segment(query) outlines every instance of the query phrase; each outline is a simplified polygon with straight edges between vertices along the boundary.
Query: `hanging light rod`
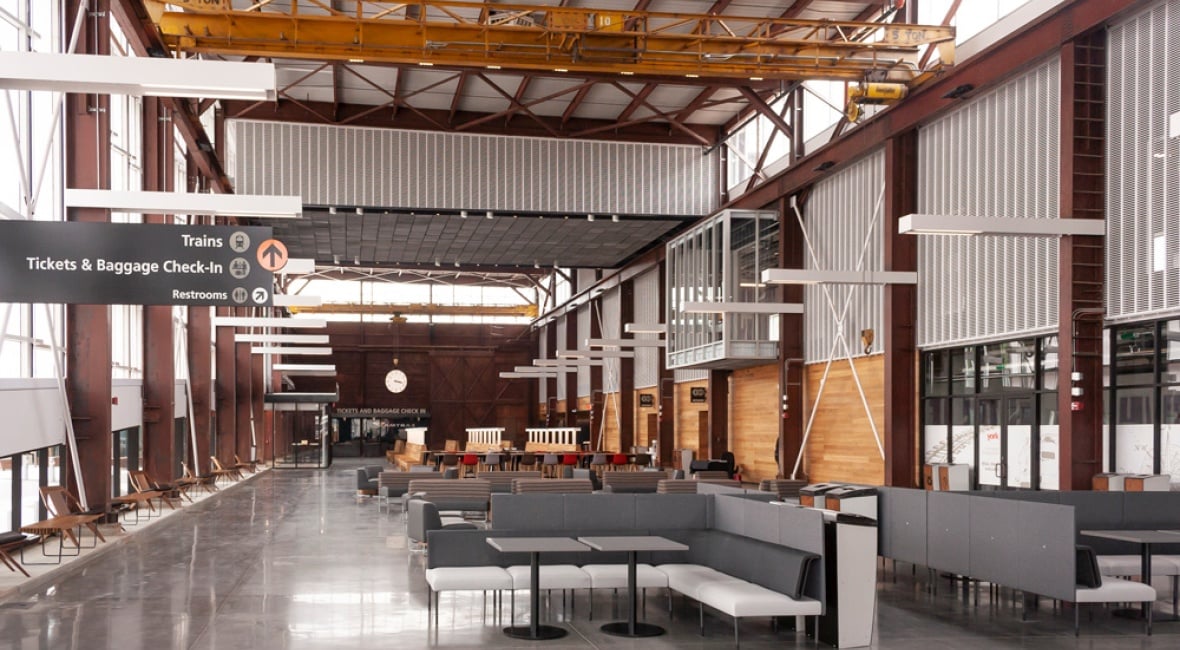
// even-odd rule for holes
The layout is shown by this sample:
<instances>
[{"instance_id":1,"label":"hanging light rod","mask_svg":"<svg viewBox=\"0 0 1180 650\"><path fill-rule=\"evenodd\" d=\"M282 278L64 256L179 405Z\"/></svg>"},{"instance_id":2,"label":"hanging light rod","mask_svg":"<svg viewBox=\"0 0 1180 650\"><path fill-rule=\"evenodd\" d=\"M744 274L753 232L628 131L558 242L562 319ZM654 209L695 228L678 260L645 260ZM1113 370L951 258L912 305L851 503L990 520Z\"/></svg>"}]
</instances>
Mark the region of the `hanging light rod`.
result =
<instances>
[{"instance_id":1,"label":"hanging light rod","mask_svg":"<svg viewBox=\"0 0 1180 650\"><path fill-rule=\"evenodd\" d=\"M666 325L659 323L624 323L624 332L634 334L662 334L666 333Z\"/></svg>"},{"instance_id":2,"label":"hanging light rod","mask_svg":"<svg viewBox=\"0 0 1180 650\"><path fill-rule=\"evenodd\" d=\"M1106 234L1106 220L1094 219L1024 218L956 215L910 214L899 218L898 234L946 235L1069 236L1073 235L1102 236Z\"/></svg>"},{"instance_id":3,"label":"hanging light rod","mask_svg":"<svg viewBox=\"0 0 1180 650\"><path fill-rule=\"evenodd\" d=\"M563 359L614 358L632 358L636 355L633 351L625 350L562 350L557 352L557 357Z\"/></svg>"},{"instance_id":4,"label":"hanging light rod","mask_svg":"<svg viewBox=\"0 0 1180 650\"><path fill-rule=\"evenodd\" d=\"M766 303L717 301L719 302L686 302L681 305L681 311L685 313L718 314L736 313L741 314L803 314L803 303Z\"/></svg>"},{"instance_id":5,"label":"hanging light rod","mask_svg":"<svg viewBox=\"0 0 1180 650\"><path fill-rule=\"evenodd\" d=\"M274 371L284 373L290 376L309 376L334 377L337 373L335 364L306 364L276 363L271 366Z\"/></svg>"},{"instance_id":6,"label":"hanging light rod","mask_svg":"<svg viewBox=\"0 0 1180 650\"><path fill-rule=\"evenodd\" d=\"M333 351L331 347L292 347L270 346L261 346L257 347L251 347L251 354L275 355L324 356L331 355Z\"/></svg>"},{"instance_id":7,"label":"hanging light rod","mask_svg":"<svg viewBox=\"0 0 1180 650\"><path fill-rule=\"evenodd\" d=\"M587 338L584 343L586 348L599 347L634 348L647 347L665 347L665 341L660 339L615 339Z\"/></svg>"},{"instance_id":8,"label":"hanging light rod","mask_svg":"<svg viewBox=\"0 0 1180 650\"><path fill-rule=\"evenodd\" d=\"M273 63L216 61L192 58L147 57L5 51L0 53L0 88L12 89L122 95L264 101L276 101L276 70Z\"/></svg>"},{"instance_id":9,"label":"hanging light rod","mask_svg":"<svg viewBox=\"0 0 1180 650\"><path fill-rule=\"evenodd\" d=\"M235 334L235 343L275 343L298 344L329 344L329 335L324 334Z\"/></svg>"},{"instance_id":10,"label":"hanging light rod","mask_svg":"<svg viewBox=\"0 0 1180 650\"><path fill-rule=\"evenodd\" d=\"M556 375L550 375L538 373L506 372L502 372L498 374L500 378L509 379L548 379Z\"/></svg>"},{"instance_id":11,"label":"hanging light rod","mask_svg":"<svg viewBox=\"0 0 1180 650\"><path fill-rule=\"evenodd\" d=\"M526 366L514 366L514 372L521 373L527 373L551 376L556 377L559 373L574 372L578 369L574 367L548 367Z\"/></svg>"},{"instance_id":12,"label":"hanging light rod","mask_svg":"<svg viewBox=\"0 0 1180 650\"><path fill-rule=\"evenodd\" d=\"M917 272L877 271L846 271L787 269L764 269L761 275L762 283L769 284L802 285L833 284L861 284L865 285L884 284L917 284Z\"/></svg>"},{"instance_id":13,"label":"hanging light rod","mask_svg":"<svg viewBox=\"0 0 1180 650\"><path fill-rule=\"evenodd\" d=\"M67 188L64 192L65 206L69 208L94 208L141 214L191 214L236 217L295 219L302 217L303 209L301 196L197 193L190 192L136 191Z\"/></svg>"},{"instance_id":14,"label":"hanging light rod","mask_svg":"<svg viewBox=\"0 0 1180 650\"><path fill-rule=\"evenodd\" d=\"M213 317L213 323L214 327L267 327L297 329L301 328L314 329L327 328L327 321L323 319L293 318L243 317Z\"/></svg>"},{"instance_id":15,"label":"hanging light rod","mask_svg":"<svg viewBox=\"0 0 1180 650\"><path fill-rule=\"evenodd\" d=\"M534 366L569 368L597 366L604 366L604 360L588 359L533 359Z\"/></svg>"}]
</instances>

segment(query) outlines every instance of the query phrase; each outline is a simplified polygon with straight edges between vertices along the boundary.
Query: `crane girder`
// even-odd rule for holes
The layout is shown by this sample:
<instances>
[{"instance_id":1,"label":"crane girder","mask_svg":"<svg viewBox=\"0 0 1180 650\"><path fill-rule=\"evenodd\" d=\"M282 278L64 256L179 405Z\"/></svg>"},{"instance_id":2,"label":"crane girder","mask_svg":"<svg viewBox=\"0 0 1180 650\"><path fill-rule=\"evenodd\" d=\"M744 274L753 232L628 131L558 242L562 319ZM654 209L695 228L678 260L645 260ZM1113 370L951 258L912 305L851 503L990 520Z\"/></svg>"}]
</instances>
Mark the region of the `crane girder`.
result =
<instances>
[{"instance_id":1,"label":"crane girder","mask_svg":"<svg viewBox=\"0 0 1180 650\"><path fill-rule=\"evenodd\" d=\"M542 71L593 76L613 75L700 85L727 80L825 79L911 83L925 72L917 68L923 45L939 48L939 66L953 63L955 28L943 26L635 11L444 0L387 1L347 0L345 12L322 0L292 0L282 3L221 0L172 0L166 4L186 8L175 12L154 0L146 0L166 45L177 52L519 71Z\"/></svg>"}]
</instances>

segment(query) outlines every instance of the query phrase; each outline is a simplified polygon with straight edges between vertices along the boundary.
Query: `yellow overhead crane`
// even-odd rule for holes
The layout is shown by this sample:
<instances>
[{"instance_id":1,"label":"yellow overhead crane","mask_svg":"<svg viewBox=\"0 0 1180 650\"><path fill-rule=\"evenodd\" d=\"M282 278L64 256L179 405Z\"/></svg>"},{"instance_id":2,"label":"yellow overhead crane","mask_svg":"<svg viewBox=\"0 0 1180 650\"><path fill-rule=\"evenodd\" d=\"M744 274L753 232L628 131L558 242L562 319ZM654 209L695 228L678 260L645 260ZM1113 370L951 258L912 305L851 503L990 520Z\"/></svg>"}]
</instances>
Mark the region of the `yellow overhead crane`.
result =
<instances>
[{"instance_id":1,"label":"yellow overhead crane","mask_svg":"<svg viewBox=\"0 0 1180 650\"><path fill-rule=\"evenodd\" d=\"M510 305L445 305L424 303L410 304L391 304L325 303L318 306L287 307L291 313L325 314L387 314L395 318L408 315L483 316L518 317L537 318L539 308L534 304Z\"/></svg>"},{"instance_id":2,"label":"yellow overhead crane","mask_svg":"<svg viewBox=\"0 0 1180 650\"><path fill-rule=\"evenodd\" d=\"M696 84L789 79L822 79L917 84L931 71L918 69L921 45L939 48L938 66L954 63L954 27L617 10L451 0L413 0L406 2L367 0L286 0L280 3L269 0L144 0L168 47L177 52L321 60L586 75L613 75Z\"/></svg>"}]
</instances>

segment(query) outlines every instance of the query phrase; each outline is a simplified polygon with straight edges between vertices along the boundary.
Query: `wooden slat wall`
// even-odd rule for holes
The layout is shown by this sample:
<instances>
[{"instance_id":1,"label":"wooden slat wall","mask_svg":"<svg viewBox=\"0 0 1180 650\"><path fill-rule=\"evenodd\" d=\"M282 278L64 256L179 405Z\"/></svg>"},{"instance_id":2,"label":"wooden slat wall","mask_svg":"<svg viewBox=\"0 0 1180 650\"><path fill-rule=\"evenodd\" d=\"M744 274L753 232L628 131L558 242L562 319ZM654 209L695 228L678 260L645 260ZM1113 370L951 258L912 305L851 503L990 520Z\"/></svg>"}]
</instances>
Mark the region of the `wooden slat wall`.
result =
<instances>
[{"instance_id":1,"label":"wooden slat wall","mask_svg":"<svg viewBox=\"0 0 1180 650\"><path fill-rule=\"evenodd\" d=\"M778 470L774 457L774 448L778 433L778 423L776 418L779 408L779 370L776 363L762 366L735 370L732 375L729 429L730 437L730 447L741 470L743 482L757 482L763 479L775 478Z\"/></svg>"},{"instance_id":2,"label":"wooden slat wall","mask_svg":"<svg viewBox=\"0 0 1180 650\"><path fill-rule=\"evenodd\" d=\"M884 465L846 360L839 360L833 363L823 395L819 397L819 407L805 453L805 471L812 482L838 481L880 485L884 479ZM884 427L884 358L881 354L855 360L858 373L879 431ZM826 364L807 365L807 394L809 403L803 411L808 415L819 392L819 384Z\"/></svg>"},{"instance_id":3,"label":"wooden slat wall","mask_svg":"<svg viewBox=\"0 0 1180 650\"><path fill-rule=\"evenodd\" d=\"M616 413L619 403L619 393L608 393L604 395L603 416L603 422L596 425L596 430L592 435L592 439L596 439L596 435L601 431L603 436L603 443L601 449L609 451L615 451L620 450L620 440L619 419Z\"/></svg>"},{"instance_id":4,"label":"wooden slat wall","mask_svg":"<svg viewBox=\"0 0 1180 650\"><path fill-rule=\"evenodd\" d=\"M698 381L681 383L676 385L675 396L675 415L676 449L691 449L699 453L699 413L707 411L707 402L699 403L692 403L690 396L691 388L696 387L708 388L708 380L700 380Z\"/></svg>"},{"instance_id":5,"label":"wooden slat wall","mask_svg":"<svg viewBox=\"0 0 1180 650\"><path fill-rule=\"evenodd\" d=\"M635 443L642 446L650 445L652 440L658 439L658 430L648 430L648 419L650 415L658 414L659 396L658 388L651 387L635 391L634 403ZM652 395L654 406L646 407L640 407L640 395Z\"/></svg>"}]
</instances>

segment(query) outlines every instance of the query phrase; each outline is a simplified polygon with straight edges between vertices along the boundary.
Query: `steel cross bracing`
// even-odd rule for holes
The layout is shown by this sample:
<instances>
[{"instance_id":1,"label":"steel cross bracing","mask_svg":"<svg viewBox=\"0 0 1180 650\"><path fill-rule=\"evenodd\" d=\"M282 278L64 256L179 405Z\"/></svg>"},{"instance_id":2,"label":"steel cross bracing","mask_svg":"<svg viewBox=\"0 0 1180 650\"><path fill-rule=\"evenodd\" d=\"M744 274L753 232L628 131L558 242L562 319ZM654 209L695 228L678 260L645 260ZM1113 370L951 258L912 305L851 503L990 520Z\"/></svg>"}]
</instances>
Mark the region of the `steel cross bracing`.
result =
<instances>
[{"instance_id":1,"label":"steel cross bracing","mask_svg":"<svg viewBox=\"0 0 1180 650\"><path fill-rule=\"evenodd\" d=\"M642 79L675 79L705 85L736 79L826 79L913 82L924 73L918 68L922 45L938 46L941 63L953 61L954 31L953 27L729 15L694 14L435 0L396 3L361 0L333 4L350 8L342 11L321 0L289 0L283 3L218 0L179 0L167 4L183 6L186 11L167 11L164 3L146 0L168 48L178 52L241 55L519 71L543 71L584 75L619 75Z\"/></svg>"}]
</instances>

